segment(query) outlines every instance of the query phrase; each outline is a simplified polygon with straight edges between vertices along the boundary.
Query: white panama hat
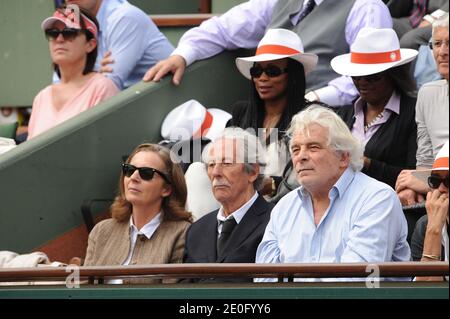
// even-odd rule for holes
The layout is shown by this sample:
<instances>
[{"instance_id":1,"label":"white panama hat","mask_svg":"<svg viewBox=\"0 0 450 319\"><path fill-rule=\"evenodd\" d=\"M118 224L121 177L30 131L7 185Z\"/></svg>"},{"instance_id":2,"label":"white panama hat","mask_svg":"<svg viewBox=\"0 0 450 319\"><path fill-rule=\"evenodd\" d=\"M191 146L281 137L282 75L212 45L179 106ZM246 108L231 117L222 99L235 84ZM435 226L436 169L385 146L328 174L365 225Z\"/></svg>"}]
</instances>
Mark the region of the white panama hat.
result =
<instances>
[{"instance_id":1,"label":"white panama hat","mask_svg":"<svg viewBox=\"0 0 450 319\"><path fill-rule=\"evenodd\" d=\"M255 62L270 61L286 58L290 58L302 63L305 71L305 75L312 71L317 64L318 59L317 55L309 53L303 53L304 50L302 42L299 36L294 32L284 29L269 29L258 45L255 56L236 59L236 65L238 69L247 79L251 79L250 69L254 64Z\"/></svg>"},{"instance_id":2,"label":"white panama hat","mask_svg":"<svg viewBox=\"0 0 450 319\"><path fill-rule=\"evenodd\" d=\"M449 169L449 141L447 141L442 147L438 153L431 169L425 170L417 170L412 172L413 175L428 185L428 181L427 180L430 175L431 175L432 171L448 171Z\"/></svg>"},{"instance_id":3,"label":"white panama hat","mask_svg":"<svg viewBox=\"0 0 450 319\"><path fill-rule=\"evenodd\" d=\"M162 137L167 140L178 140L180 135L184 136L185 139L194 138L199 138L204 137L213 140L221 133L226 126L227 122L231 119L232 115L222 109L212 108L207 109L196 100L190 100L173 109L165 118L162 124L161 131Z\"/></svg>"},{"instance_id":4,"label":"white panama hat","mask_svg":"<svg viewBox=\"0 0 450 319\"><path fill-rule=\"evenodd\" d=\"M335 72L342 75L349 76L362 76L374 74L384 71L391 68L405 64L413 60L417 55L419 51L411 49L400 49L400 44L397 35L393 29L379 29L367 27L361 29L357 35L355 40L351 47L351 53L340 55L331 60L331 66Z\"/></svg>"}]
</instances>

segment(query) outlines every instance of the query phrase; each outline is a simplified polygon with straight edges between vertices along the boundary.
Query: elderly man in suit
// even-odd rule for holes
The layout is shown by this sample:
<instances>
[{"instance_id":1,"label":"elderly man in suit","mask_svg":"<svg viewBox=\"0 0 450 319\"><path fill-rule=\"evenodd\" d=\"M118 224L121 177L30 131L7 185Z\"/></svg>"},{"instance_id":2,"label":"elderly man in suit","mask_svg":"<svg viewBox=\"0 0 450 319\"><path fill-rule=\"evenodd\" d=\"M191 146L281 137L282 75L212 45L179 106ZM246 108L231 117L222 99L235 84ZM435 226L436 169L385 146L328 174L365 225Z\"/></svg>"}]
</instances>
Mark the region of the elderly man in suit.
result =
<instances>
[{"instance_id":1,"label":"elderly man in suit","mask_svg":"<svg viewBox=\"0 0 450 319\"><path fill-rule=\"evenodd\" d=\"M189 227L186 237L184 263L255 263L256 250L263 236L273 205L266 202L262 196L257 192L263 184L263 177L262 171L266 163L265 152L257 137L239 128L228 128L208 146L203 153L207 169L207 173L212 185L213 195L221 205L219 209L207 214ZM221 280L237 282L251 280L244 278L229 278Z\"/></svg>"}]
</instances>

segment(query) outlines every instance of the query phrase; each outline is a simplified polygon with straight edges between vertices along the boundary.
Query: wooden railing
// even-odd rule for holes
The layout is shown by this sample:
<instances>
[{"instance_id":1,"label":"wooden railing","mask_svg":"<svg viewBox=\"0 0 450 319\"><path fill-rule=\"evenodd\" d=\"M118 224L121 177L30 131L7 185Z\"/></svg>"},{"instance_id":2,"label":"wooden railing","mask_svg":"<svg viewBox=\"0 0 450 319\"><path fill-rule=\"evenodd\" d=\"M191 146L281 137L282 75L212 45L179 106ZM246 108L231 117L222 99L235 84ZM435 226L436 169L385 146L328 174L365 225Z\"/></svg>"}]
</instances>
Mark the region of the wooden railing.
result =
<instances>
[{"instance_id":1,"label":"wooden railing","mask_svg":"<svg viewBox=\"0 0 450 319\"><path fill-rule=\"evenodd\" d=\"M192 27L200 25L204 21L216 15L212 14L165 14L161 15L150 15L150 17L153 21L158 27Z\"/></svg>"},{"instance_id":2,"label":"wooden railing","mask_svg":"<svg viewBox=\"0 0 450 319\"><path fill-rule=\"evenodd\" d=\"M395 263L382 263L376 264L358 263L336 264L159 264L144 266L83 267L75 268L78 273L80 280L88 280L92 283L96 280L102 281L106 277L128 278L133 277L168 278L217 278L232 277L255 278L278 278L281 282L285 277L291 281L295 278L338 278L375 276L375 268L380 277L403 277L426 276L449 276L449 264L445 262L397 262ZM48 267L41 267L37 268L28 268L0 269L0 282L6 282L64 280L70 273L74 272L74 268L60 267L56 268Z\"/></svg>"}]
</instances>

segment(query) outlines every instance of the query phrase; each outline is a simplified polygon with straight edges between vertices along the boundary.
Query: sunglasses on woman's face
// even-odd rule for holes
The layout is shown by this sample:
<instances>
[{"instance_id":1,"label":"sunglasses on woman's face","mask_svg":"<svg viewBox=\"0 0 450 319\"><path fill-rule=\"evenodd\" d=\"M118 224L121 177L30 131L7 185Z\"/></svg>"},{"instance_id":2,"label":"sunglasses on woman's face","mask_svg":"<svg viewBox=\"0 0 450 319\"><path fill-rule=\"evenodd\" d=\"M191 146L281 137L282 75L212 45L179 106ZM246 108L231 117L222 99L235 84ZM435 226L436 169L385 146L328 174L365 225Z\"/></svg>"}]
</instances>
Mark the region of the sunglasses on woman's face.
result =
<instances>
[{"instance_id":1,"label":"sunglasses on woman's face","mask_svg":"<svg viewBox=\"0 0 450 319\"><path fill-rule=\"evenodd\" d=\"M125 176L130 177L133 175L136 170L138 170L140 176L143 180L148 181L152 180L154 176L155 173L158 173L166 182L170 184L169 178L162 172L156 169L147 167L137 167L133 165L129 164L122 164L122 171Z\"/></svg>"},{"instance_id":2,"label":"sunglasses on woman's face","mask_svg":"<svg viewBox=\"0 0 450 319\"><path fill-rule=\"evenodd\" d=\"M368 82L370 83L374 83L377 82L382 79L382 77L381 73L377 73L379 74L375 74L364 76L352 76L352 79L355 81L359 81L363 79Z\"/></svg>"},{"instance_id":3,"label":"sunglasses on woman's face","mask_svg":"<svg viewBox=\"0 0 450 319\"><path fill-rule=\"evenodd\" d=\"M441 184L442 182L447 189L449 186L449 175L443 178L441 176L437 175L430 175L428 178L428 185L433 189L438 189Z\"/></svg>"},{"instance_id":4,"label":"sunglasses on woman's face","mask_svg":"<svg viewBox=\"0 0 450 319\"><path fill-rule=\"evenodd\" d=\"M265 68L259 65L257 65L250 68L250 74L252 78L258 78L262 75L263 71L268 77L277 77L284 73L288 72L288 68L281 69L280 67L274 65L270 65Z\"/></svg>"},{"instance_id":5,"label":"sunglasses on woman's face","mask_svg":"<svg viewBox=\"0 0 450 319\"><path fill-rule=\"evenodd\" d=\"M70 28L65 28L61 30L59 29L49 29L45 30L45 34L47 39L49 40L53 40L57 39L60 34L61 34L66 41L71 41L77 37L80 33L82 30Z\"/></svg>"}]
</instances>

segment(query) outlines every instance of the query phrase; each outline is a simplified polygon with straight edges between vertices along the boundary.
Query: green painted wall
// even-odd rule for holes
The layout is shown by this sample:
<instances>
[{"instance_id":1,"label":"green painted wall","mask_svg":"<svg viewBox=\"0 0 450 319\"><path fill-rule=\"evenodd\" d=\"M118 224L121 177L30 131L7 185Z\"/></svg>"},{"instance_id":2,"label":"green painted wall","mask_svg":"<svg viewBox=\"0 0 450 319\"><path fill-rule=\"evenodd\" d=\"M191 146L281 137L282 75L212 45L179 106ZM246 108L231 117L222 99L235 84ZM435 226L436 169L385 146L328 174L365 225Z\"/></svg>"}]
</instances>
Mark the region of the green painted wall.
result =
<instances>
[{"instance_id":1,"label":"green painted wall","mask_svg":"<svg viewBox=\"0 0 450 319\"><path fill-rule=\"evenodd\" d=\"M210 10L214 13L223 13L225 12L234 6L247 1L248 0L212 0L212 10Z\"/></svg>"},{"instance_id":2,"label":"green painted wall","mask_svg":"<svg viewBox=\"0 0 450 319\"><path fill-rule=\"evenodd\" d=\"M27 106L31 105L34 97L40 90L50 83L52 71L47 41L40 27L42 20L53 13L54 5L52 0L0 0L0 37L1 41L0 50L0 106Z\"/></svg>"},{"instance_id":3,"label":"green painted wall","mask_svg":"<svg viewBox=\"0 0 450 319\"><path fill-rule=\"evenodd\" d=\"M160 29L172 44L175 48L178 44L178 42L181 37L186 31L190 29L190 27L161 27Z\"/></svg>"},{"instance_id":4,"label":"green painted wall","mask_svg":"<svg viewBox=\"0 0 450 319\"><path fill-rule=\"evenodd\" d=\"M159 83L138 83L109 100L48 131L0 156L0 250L9 250L24 253L44 244L62 233L82 224L80 208L84 200L95 198L113 198L116 190L122 156L128 154L138 144L144 142L156 142L160 140L160 126L165 116L171 109L192 98L209 107L229 108L235 101L246 98L248 91L248 81L238 73L234 65L234 59L248 52L228 52L211 59L202 61L194 64L188 69L181 86L175 88L168 78Z\"/></svg>"}]
</instances>

